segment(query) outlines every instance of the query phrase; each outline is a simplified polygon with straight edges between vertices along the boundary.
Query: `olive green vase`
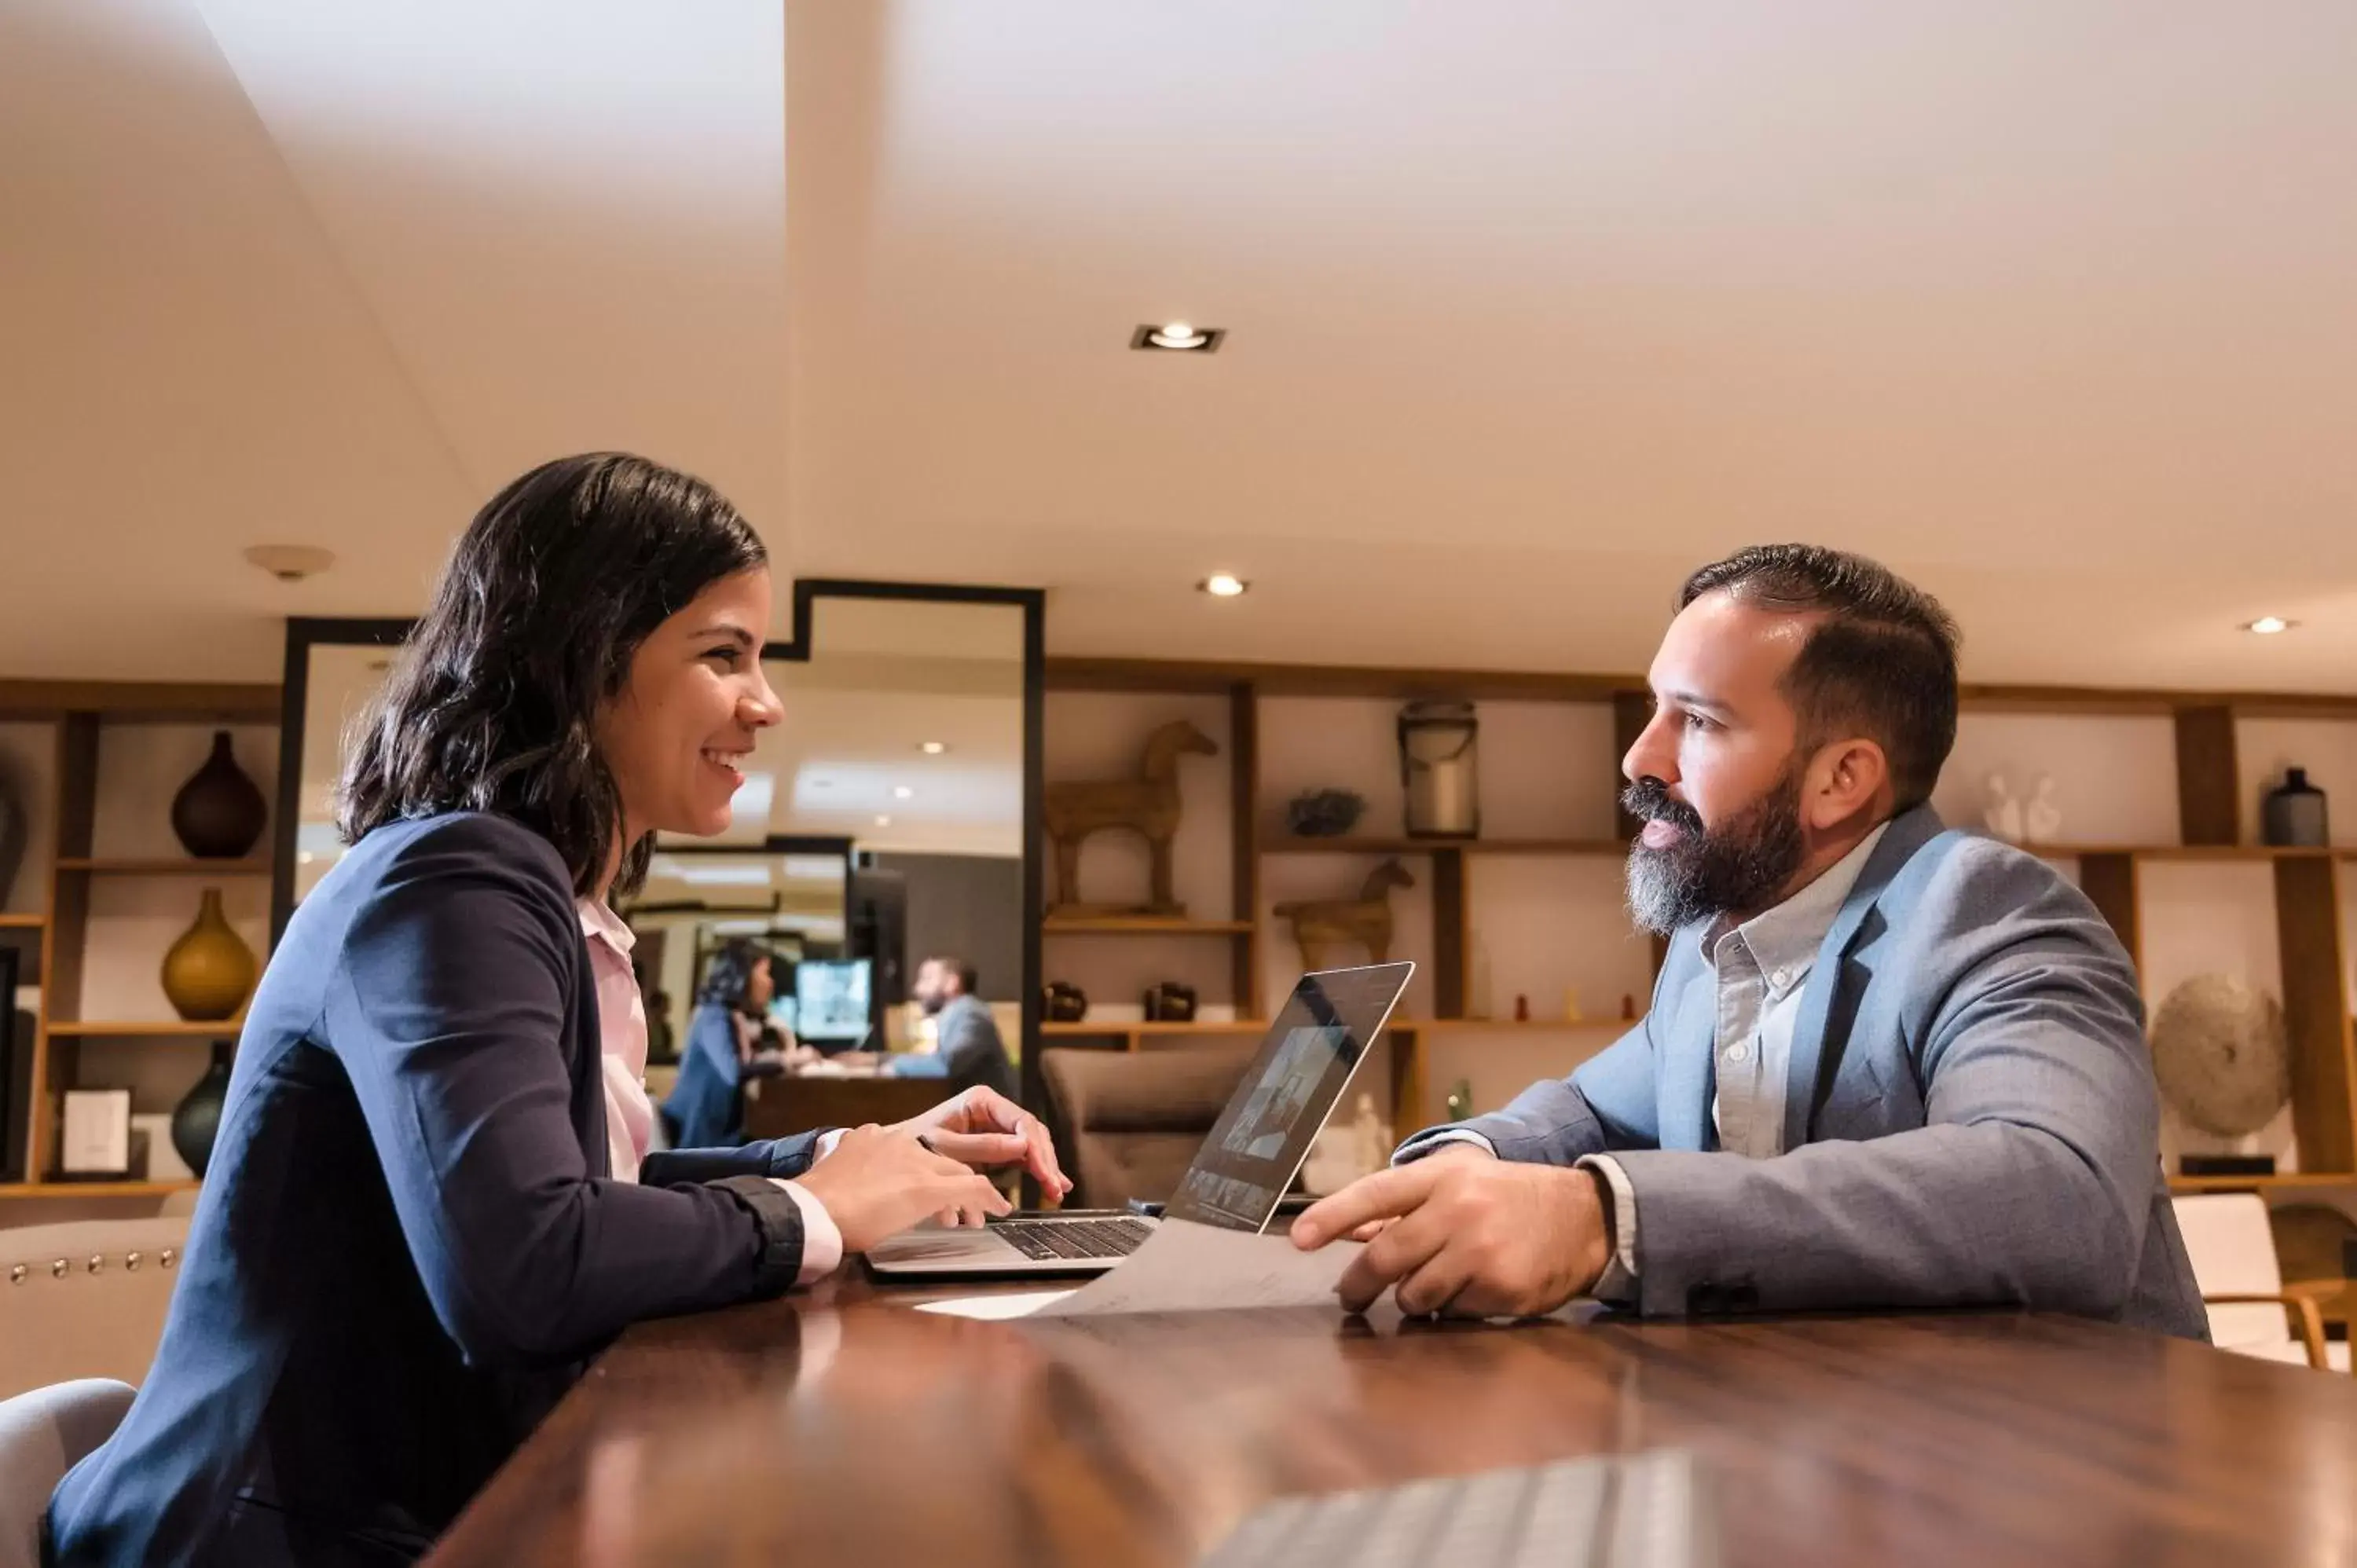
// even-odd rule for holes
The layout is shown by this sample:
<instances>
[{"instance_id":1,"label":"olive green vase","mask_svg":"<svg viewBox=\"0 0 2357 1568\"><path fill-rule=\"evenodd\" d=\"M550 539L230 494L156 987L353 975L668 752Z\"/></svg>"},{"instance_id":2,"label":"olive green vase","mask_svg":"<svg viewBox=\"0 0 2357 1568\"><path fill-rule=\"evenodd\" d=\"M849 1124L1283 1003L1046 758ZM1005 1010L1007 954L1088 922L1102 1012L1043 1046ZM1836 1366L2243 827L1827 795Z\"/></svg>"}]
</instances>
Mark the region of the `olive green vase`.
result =
<instances>
[{"instance_id":1,"label":"olive green vase","mask_svg":"<svg viewBox=\"0 0 2357 1568\"><path fill-rule=\"evenodd\" d=\"M160 980L167 997L185 1021L219 1021L232 1017L243 1004L258 976L254 955L224 918L220 889L206 888L196 921L172 944L164 960Z\"/></svg>"}]
</instances>

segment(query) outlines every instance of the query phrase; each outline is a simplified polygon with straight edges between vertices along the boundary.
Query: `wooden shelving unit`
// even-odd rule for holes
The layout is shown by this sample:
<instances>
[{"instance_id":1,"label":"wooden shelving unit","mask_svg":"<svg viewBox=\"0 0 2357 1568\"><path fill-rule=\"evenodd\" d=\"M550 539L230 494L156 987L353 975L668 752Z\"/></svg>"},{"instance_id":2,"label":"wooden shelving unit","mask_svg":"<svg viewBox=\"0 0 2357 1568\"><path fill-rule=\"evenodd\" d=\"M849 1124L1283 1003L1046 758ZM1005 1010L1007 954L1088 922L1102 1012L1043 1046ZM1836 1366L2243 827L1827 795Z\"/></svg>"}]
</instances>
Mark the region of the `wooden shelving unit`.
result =
<instances>
[{"instance_id":1,"label":"wooden shelving unit","mask_svg":"<svg viewBox=\"0 0 2357 1568\"><path fill-rule=\"evenodd\" d=\"M195 1190L200 1184L193 1179L165 1181L81 1181L53 1180L45 1182L0 1184L0 1200L33 1198L83 1197L143 1198L161 1197L176 1192Z\"/></svg>"},{"instance_id":2,"label":"wooden shelving unit","mask_svg":"<svg viewBox=\"0 0 2357 1568\"><path fill-rule=\"evenodd\" d=\"M21 977L41 989L30 1067L30 1107L11 1107L11 1114L30 1114L27 1179L0 1184L0 1198L154 1198L195 1186L188 1181L77 1181L55 1177L57 1120L62 1090L77 1082L83 1045L102 1041L183 1052L188 1044L236 1038L242 1018L210 1023L81 1017L86 979L93 954L91 919L100 887L144 878L236 880L268 877L272 868L268 857L221 860L156 854L106 855L97 853L102 738L119 727L160 725L200 728L277 725L281 696L275 685L0 682L0 719L48 725L55 735L48 779L54 805L45 855L48 883L42 911L0 916L0 930L31 932L38 939L38 972ZM273 779L257 771L254 780L270 798Z\"/></svg>"},{"instance_id":3,"label":"wooden shelving unit","mask_svg":"<svg viewBox=\"0 0 2357 1568\"><path fill-rule=\"evenodd\" d=\"M112 876L199 876L221 878L270 876L273 867L269 859L210 860L186 857L180 858L69 859L58 862L58 872Z\"/></svg>"},{"instance_id":4,"label":"wooden shelving unit","mask_svg":"<svg viewBox=\"0 0 2357 1568\"><path fill-rule=\"evenodd\" d=\"M1394 1117L1404 1131L1437 1112L1421 1098L1432 1042L1463 1036L1456 1049L1486 1050L1485 1035L1526 1052L1558 1036L1568 1058L1593 1048L1597 1036L1623 1030L1612 995L1583 994L1593 1008L1581 1021L1467 1017L1477 902L1498 864L1516 857L1555 858L1570 876L1581 862L1620 860L1636 824L1614 811L1610 831L1442 840L1361 832L1308 839L1281 831L1281 805L1263 770L1264 747L1280 736L1271 705L1295 699L1465 699L1485 703L1587 704L1606 711L1584 732L1598 738L1567 766L1595 769L1594 786L1617 791L1619 758L1647 722L1651 701L1639 676L1540 672L1418 671L1107 659L1049 659L1048 734L1054 741L1059 694L1090 703L1093 726L1106 721L1105 695L1134 698L1140 712L1164 713L1183 703L1200 724L1211 700L1224 699L1232 898L1227 919L1118 923L1125 935L1223 937L1232 943L1230 993L1203 998L1262 1012L1268 928L1261 901L1269 861L1285 856L1402 857L1428 893L1430 924L1412 948L1430 977L1429 1015L1395 1023ZM2167 720L2175 759L2176 837L2029 846L2068 869L2143 969L2149 880L2203 864L2263 867L2271 884L2281 973L2263 977L2281 996L2293 1054L2293 1116L2302 1173L2269 1179L2187 1178L2172 1184L2181 1191L2357 1189L2357 1041L2352 1036L2341 892L2357 848L2280 848L2244 842L2245 783L2237 771L2237 727L2247 721L2329 721L2357 725L2357 697L1982 685L1964 689L1966 715L2048 715L2088 719ZM1042 1028L1043 1047L1139 1049L1145 1042L1184 1045L1185 1027L1086 1022ZM1099 923L1048 920L1047 975L1058 978L1061 936L1090 933ZM1203 976L1202 963L1172 946L1169 972ZM1232 1036L1262 1027L1242 1021L1195 1032ZM1222 850L1198 844L1188 854L1203 865Z\"/></svg>"}]
</instances>

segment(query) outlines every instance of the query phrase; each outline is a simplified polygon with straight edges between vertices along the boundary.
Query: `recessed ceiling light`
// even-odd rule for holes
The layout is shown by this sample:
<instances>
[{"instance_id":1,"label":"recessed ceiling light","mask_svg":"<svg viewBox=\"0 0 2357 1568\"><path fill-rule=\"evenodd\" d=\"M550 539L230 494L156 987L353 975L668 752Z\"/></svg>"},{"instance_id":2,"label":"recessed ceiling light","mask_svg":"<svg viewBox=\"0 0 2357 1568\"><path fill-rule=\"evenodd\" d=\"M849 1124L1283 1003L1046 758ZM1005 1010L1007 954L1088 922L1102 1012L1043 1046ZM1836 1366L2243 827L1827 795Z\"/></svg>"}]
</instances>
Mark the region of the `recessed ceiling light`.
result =
<instances>
[{"instance_id":1,"label":"recessed ceiling light","mask_svg":"<svg viewBox=\"0 0 2357 1568\"><path fill-rule=\"evenodd\" d=\"M1214 597L1230 598L1240 596L1249 589L1249 583L1231 574L1220 573L1209 576L1197 585L1200 590Z\"/></svg>"},{"instance_id":2,"label":"recessed ceiling light","mask_svg":"<svg viewBox=\"0 0 2357 1568\"><path fill-rule=\"evenodd\" d=\"M922 754L930 756L939 756L943 754L949 749L945 744L935 740L921 742L919 748Z\"/></svg>"},{"instance_id":3,"label":"recessed ceiling light","mask_svg":"<svg viewBox=\"0 0 2357 1568\"><path fill-rule=\"evenodd\" d=\"M2299 623L2275 616L2265 616L2244 624L2243 628L2254 634L2265 636L2279 634L2296 627Z\"/></svg>"},{"instance_id":4,"label":"recessed ceiling light","mask_svg":"<svg viewBox=\"0 0 2357 1568\"><path fill-rule=\"evenodd\" d=\"M1134 332L1129 345L1134 349L1209 353L1217 351L1224 338L1224 328L1197 327L1186 322L1140 325Z\"/></svg>"},{"instance_id":5,"label":"recessed ceiling light","mask_svg":"<svg viewBox=\"0 0 2357 1568\"><path fill-rule=\"evenodd\" d=\"M892 822L892 818L888 815L877 815L874 820L876 827L889 827Z\"/></svg>"},{"instance_id":6,"label":"recessed ceiling light","mask_svg":"<svg viewBox=\"0 0 2357 1568\"><path fill-rule=\"evenodd\" d=\"M911 787L904 786L896 786L892 792L895 799L904 800L912 799L915 792Z\"/></svg>"}]
</instances>

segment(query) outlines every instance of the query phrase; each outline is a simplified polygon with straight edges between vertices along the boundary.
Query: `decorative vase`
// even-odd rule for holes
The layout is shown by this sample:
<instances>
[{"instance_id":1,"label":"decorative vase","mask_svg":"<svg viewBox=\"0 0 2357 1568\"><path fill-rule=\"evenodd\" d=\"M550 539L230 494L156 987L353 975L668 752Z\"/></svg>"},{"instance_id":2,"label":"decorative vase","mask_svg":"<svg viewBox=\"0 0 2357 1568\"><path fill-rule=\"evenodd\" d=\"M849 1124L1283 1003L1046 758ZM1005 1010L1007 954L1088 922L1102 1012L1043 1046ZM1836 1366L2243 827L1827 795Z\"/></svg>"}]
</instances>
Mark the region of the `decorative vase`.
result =
<instances>
[{"instance_id":1,"label":"decorative vase","mask_svg":"<svg viewBox=\"0 0 2357 1568\"><path fill-rule=\"evenodd\" d=\"M196 921L168 949L162 966L161 983L167 999L185 1021L213 1021L230 1019L242 1004L257 979L256 959L224 918L220 889L206 888Z\"/></svg>"},{"instance_id":2,"label":"decorative vase","mask_svg":"<svg viewBox=\"0 0 2357 1568\"><path fill-rule=\"evenodd\" d=\"M230 1079L232 1047L229 1041L213 1042L210 1066L173 1111L169 1126L173 1147L194 1174L200 1178L205 1175L215 1141Z\"/></svg>"},{"instance_id":3,"label":"decorative vase","mask_svg":"<svg viewBox=\"0 0 2357 1568\"><path fill-rule=\"evenodd\" d=\"M210 757L183 786L173 800L171 818L175 833L190 854L199 858L241 858L250 853L259 840L266 822L266 806L261 791L236 764L228 730L215 732Z\"/></svg>"},{"instance_id":4,"label":"decorative vase","mask_svg":"<svg viewBox=\"0 0 2357 1568\"><path fill-rule=\"evenodd\" d=\"M6 902L20 867L27 839L26 812L21 800L13 788L0 781L0 905Z\"/></svg>"},{"instance_id":5,"label":"decorative vase","mask_svg":"<svg viewBox=\"0 0 2357 1568\"><path fill-rule=\"evenodd\" d=\"M2283 783L2265 796L2262 808L2264 843L2268 845L2323 847L2330 843L2326 793L2309 782L2304 768L2288 768Z\"/></svg>"}]
</instances>

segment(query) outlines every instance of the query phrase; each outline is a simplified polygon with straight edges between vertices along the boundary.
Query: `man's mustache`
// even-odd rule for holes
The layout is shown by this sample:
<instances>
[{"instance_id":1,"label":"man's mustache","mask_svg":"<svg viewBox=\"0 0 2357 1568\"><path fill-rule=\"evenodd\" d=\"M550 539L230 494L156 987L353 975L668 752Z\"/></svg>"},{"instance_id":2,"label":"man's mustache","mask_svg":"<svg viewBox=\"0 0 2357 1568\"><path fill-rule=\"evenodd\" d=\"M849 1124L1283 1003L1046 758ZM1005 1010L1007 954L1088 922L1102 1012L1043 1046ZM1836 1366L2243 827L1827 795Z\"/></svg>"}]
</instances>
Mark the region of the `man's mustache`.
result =
<instances>
[{"instance_id":1,"label":"man's mustache","mask_svg":"<svg viewBox=\"0 0 2357 1568\"><path fill-rule=\"evenodd\" d=\"M1672 797L1665 783L1657 778L1646 776L1629 785L1620 795L1620 805L1625 811L1642 822L1663 821L1686 832L1700 835L1704 827L1698 813L1693 807Z\"/></svg>"}]
</instances>

